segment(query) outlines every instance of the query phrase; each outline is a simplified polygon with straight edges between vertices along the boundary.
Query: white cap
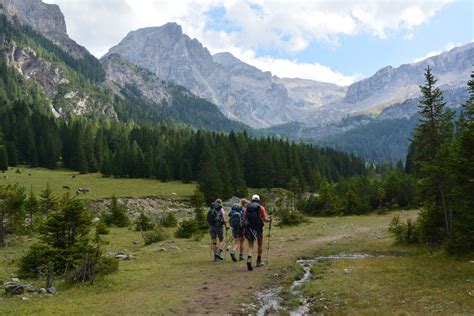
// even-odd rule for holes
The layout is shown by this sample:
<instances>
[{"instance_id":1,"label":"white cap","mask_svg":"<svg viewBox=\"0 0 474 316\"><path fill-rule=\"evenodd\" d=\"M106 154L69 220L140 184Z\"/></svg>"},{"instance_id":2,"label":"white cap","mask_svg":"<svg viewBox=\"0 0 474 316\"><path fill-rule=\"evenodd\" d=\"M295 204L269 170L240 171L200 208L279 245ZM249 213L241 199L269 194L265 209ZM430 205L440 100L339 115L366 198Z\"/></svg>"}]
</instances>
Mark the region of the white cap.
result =
<instances>
[{"instance_id":1,"label":"white cap","mask_svg":"<svg viewBox=\"0 0 474 316\"><path fill-rule=\"evenodd\" d=\"M256 195L256 194L252 196L252 201L260 201L260 199L259 195Z\"/></svg>"}]
</instances>

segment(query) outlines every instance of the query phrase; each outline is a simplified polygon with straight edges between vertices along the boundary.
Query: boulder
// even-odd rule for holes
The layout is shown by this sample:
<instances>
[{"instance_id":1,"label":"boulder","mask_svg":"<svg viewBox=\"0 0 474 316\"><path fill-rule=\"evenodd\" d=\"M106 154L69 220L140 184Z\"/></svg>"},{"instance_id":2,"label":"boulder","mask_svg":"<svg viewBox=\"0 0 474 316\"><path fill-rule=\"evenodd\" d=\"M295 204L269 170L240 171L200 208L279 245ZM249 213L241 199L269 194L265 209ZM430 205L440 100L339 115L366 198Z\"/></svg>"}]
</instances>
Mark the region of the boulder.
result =
<instances>
[{"instance_id":1,"label":"boulder","mask_svg":"<svg viewBox=\"0 0 474 316\"><path fill-rule=\"evenodd\" d=\"M4 285L5 290L5 293L8 294L16 295L20 295L24 294L24 288L22 285L10 282L9 282Z\"/></svg>"},{"instance_id":2,"label":"boulder","mask_svg":"<svg viewBox=\"0 0 474 316\"><path fill-rule=\"evenodd\" d=\"M57 290L53 287L49 287L51 288L47 288L46 291L48 294L56 294L57 292Z\"/></svg>"}]
</instances>

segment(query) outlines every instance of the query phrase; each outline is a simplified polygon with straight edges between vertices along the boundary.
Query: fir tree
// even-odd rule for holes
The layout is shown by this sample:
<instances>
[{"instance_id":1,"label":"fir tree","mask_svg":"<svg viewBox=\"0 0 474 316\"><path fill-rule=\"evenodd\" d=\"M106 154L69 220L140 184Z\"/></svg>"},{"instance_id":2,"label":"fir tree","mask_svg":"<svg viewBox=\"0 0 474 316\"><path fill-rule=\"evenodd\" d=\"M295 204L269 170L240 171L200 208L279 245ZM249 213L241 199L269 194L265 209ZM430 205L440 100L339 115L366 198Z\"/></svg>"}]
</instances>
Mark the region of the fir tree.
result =
<instances>
[{"instance_id":1,"label":"fir tree","mask_svg":"<svg viewBox=\"0 0 474 316\"><path fill-rule=\"evenodd\" d=\"M436 80L432 74L429 66L425 73L426 84L420 87L422 95L419 107L420 121L414 133L412 145L414 146L414 155L413 160L418 171L417 174L422 179L421 194L425 202L425 213L422 217L422 232L423 238L433 239L439 242L444 238L438 232L440 227L436 224L440 219L440 215L444 217L444 230L449 239L452 234L452 226L451 179L451 175L447 164L449 153L449 146L453 136L453 112L446 108L441 89L435 88Z\"/></svg>"},{"instance_id":2,"label":"fir tree","mask_svg":"<svg viewBox=\"0 0 474 316\"><path fill-rule=\"evenodd\" d=\"M8 154L6 149L5 146L0 146L0 171L4 171L8 170L8 164L9 166L8 159Z\"/></svg>"}]
</instances>

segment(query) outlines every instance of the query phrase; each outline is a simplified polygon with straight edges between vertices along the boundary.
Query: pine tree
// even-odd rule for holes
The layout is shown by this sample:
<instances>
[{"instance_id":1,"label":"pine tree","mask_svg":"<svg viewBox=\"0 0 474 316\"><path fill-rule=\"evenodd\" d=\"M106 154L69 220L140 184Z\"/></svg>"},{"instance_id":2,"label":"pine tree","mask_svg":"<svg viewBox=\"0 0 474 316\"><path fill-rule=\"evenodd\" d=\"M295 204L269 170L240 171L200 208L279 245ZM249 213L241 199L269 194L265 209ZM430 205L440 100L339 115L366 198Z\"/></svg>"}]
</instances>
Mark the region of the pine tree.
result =
<instances>
[{"instance_id":1,"label":"pine tree","mask_svg":"<svg viewBox=\"0 0 474 316\"><path fill-rule=\"evenodd\" d=\"M117 197L114 195L111 199L111 203L108 207L108 212L105 216L105 221L108 226L127 227L130 223L127 213L127 207L124 205L119 203Z\"/></svg>"},{"instance_id":2,"label":"pine tree","mask_svg":"<svg viewBox=\"0 0 474 316\"><path fill-rule=\"evenodd\" d=\"M46 187L40 194L40 199L39 203L44 216L48 216L49 213L57 208L58 204L57 199L58 198L54 196L51 188L49 182L48 182Z\"/></svg>"},{"instance_id":3,"label":"pine tree","mask_svg":"<svg viewBox=\"0 0 474 316\"><path fill-rule=\"evenodd\" d=\"M189 160L187 159L185 159L182 164L181 166L180 175L181 180L185 183L191 183L192 179L193 181L193 176L191 164Z\"/></svg>"},{"instance_id":4,"label":"pine tree","mask_svg":"<svg viewBox=\"0 0 474 316\"><path fill-rule=\"evenodd\" d=\"M453 136L453 112L446 108L442 92L439 88L435 88L436 80L432 74L429 66L425 73L426 84L420 87L422 95L419 107L420 121L415 130L412 144L414 148L414 155L413 160L415 165L418 170L418 177L422 179L421 193L426 205L422 219L422 232L423 238L427 238L441 242L443 237L438 234L439 228L436 223L443 222L440 218L440 215L444 217L444 225L445 233L449 239L452 234L452 229L451 176L447 162L449 154L449 146Z\"/></svg>"},{"instance_id":5,"label":"pine tree","mask_svg":"<svg viewBox=\"0 0 474 316\"><path fill-rule=\"evenodd\" d=\"M33 219L34 215L38 212L40 204L35 195L33 189L33 187L31 186L28 197L28 199L26 202L26 209L28 213L29 218L30 230L32 233L33 229Z\"/></svg>"},{"instance_id":6,"label":"pine tree","mask_svg":"<svg viewBox=\"0 0 474 316\"><path fill-rule=\"evenodd\" d=\"M5 147L6 146L0 146L0 171L4 171L8 170L8 156L7 151Z\"/></svg>"},{"instance_id":7,"label":"pine tree","mask_svg":"<svg viewBox=\"0 0 474 316\"><path fill-rule=\"evenodd\" d=\"M207 145L200 164L200 170L198 176L198 183L200 191L202 191L205 197L207 203L211 203L213 201L217 198L222 197L222 191L223 183L220 177L220 173L216 166L216 159L213 152Z\"/></svg>"},{"instance_id":8,"label":"pine tree","mask_svg":"<svg viewBox=\"0 0 474 316\"><path fill-rule=\"evenodd\" d=\"M469 99L463 104L461 117L458 122L459 132L455 141L452 147L452 158L451 162L453 167L454 189L453 207L454 211L453 226L453 237L448 243L448 250L452 252L464 253L472 252L474 248L474 198L473 194L474 190L474 166L473 162L474 152L474 72L471 72L471 78L468 82Z\"/></svg>"}]
</instances>

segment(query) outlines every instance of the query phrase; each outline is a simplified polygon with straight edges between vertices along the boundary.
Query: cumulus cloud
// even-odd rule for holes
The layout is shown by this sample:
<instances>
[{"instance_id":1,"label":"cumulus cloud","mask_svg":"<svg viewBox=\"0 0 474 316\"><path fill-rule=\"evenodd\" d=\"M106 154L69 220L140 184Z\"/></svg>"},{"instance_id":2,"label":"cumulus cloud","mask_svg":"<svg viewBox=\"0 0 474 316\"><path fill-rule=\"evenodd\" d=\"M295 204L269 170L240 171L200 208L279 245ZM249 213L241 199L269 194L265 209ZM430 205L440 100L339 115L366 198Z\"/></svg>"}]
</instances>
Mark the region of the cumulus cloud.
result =
<instances>
[{"instance_id":1,"label":"cumulus cloud","mask_svg":"<svg viewBox=\"0 0 474 316\"><path fill-rule=\"evenodd\" d=\"M337 47L340 36L351 36L362 33L367 33L382 39L390 37L392 33L403 32L407 39L413 38L414 28L425 23L450 0L400 0L396 1L362 0L333 1L325 0L304 1L300 0L287 1L265 0L95 0L45 0L45 2L58 4L64 12L69 32L72 38L88 48L93 54L99 57L106 53L108 49L119 42L129 31L144 27L161 25L173 21L182 25L183 31L191 37L197 38L213 53L221 51L230 51L240 59L253 65L283 77L298 77L342 84L349 84L360 75L346 75L333 71L329 67L316 63L301 63L296 60L257 56L255 52L261 49L268 49L295 54L304 50L314 41ZM219 18L224 20L227 27L222 29L213 29L210 25L214 17L207 13L216 8L222 9L224 15Z\"/></svg>"}]
</instances>

